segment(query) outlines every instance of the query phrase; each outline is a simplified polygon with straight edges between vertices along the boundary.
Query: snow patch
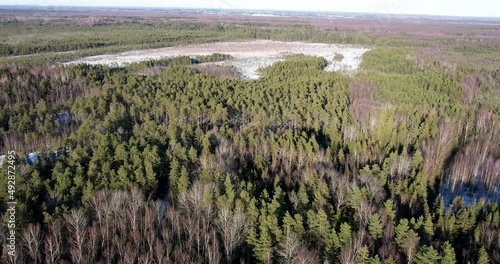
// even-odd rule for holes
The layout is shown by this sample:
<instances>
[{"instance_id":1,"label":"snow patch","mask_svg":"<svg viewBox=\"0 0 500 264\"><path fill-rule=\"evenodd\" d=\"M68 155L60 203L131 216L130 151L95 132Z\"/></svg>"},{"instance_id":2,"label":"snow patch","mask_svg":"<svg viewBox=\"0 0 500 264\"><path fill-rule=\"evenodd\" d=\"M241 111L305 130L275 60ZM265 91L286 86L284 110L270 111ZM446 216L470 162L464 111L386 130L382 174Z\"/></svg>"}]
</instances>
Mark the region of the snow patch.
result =
<instances>
[{"instance_id":1,"label":"snow patch","mask_svg":"<svg viewBox=\"0 0 500 264\"><path fill-rule=\"evenodd\" d=\"M38 152L32 152L34 153L29 153L25 158L25 162L28 163L28 161L32 164L34 164L38 159L38 154L39 156Z\"/></svg>"},{"instance_id":2,"label":"snow patch","mask_svg":"<svg viewBox=\"0 0 500 264\"><path fill-rule=\"evenodd\" d=\"M484 201L490 201L500 203L500 188L496 186L490 189L486 187L482 181L477 177L471 185L461 185L453 187L449 184L442 184L438 192L443 196L444 204L447 211L451 205L453 201L456 197L461 197L465 208L476 203L482 200Z\"/></svg>"},{"instance_id":3,"label":"snow patch","mask_svg":"<svg viewBox=\"0 0 500 264\"><path fill-rule=\"evenodd\" d=\"M109 54L86 57L66 63L67 64L83 63L90 64L99 64L111 66L124 66L133 62L169 57L186 56L209 55L215 53L222 53L231 55L235 59L217 63L218 65L234 66L244 79L256 79L259 77L258 68L269 66L276 62L284 59L286 54L301 54L324 57L327 60L328 64L325 70L330 71L342 71L351 72L356 70L359 66L363 54L370 49L364 48L357 48L352 46L320 43L289 42L262 40L255 40L257 41L211 43L192 45L143 50L137 50L114 54ZM344 57L340 62L334 59L335 54L340 54Z\"/></svg>"}]
</instances>

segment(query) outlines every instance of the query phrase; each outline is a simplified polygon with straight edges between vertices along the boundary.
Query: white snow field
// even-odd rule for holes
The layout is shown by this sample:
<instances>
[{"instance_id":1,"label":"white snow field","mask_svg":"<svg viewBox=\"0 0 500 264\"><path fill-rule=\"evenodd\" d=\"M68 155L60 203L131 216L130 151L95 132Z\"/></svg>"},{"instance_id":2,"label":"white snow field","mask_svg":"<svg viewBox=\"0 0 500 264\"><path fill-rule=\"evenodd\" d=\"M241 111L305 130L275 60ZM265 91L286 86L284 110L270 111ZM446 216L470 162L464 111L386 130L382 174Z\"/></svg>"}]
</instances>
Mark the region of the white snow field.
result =
<instances>
[{"instance_id":1,"label":"white snow field","mask_svg":"<svg viewBox=\"0 0 500 264\"><path fill-rule=\"evenodd\" d=\"M271 65L275 62L283 60L286 54L303 54L323 57L329 62L325 70L330 71L334 71L341 70L351 72L357 69L361 61L361 56L370 49L364 48L357 48L344 45L340 45L319 43L289 42L262 40L255 40L257 41L212 43L141 50L137 50L114 54L108 54L81 58L67 63L68 64L74 63L103 64L111 66L124 66L129 63L153 59L186 55L186 56L207 55L215 53L222 53L232 55L233 59L226 61L215 63L221 65L234 66L240 74L242 78L249 79L259 79L258 68ZM344 58L340 61L334 61L335 54L342 54Z\"/></svg>"}]
</instances>

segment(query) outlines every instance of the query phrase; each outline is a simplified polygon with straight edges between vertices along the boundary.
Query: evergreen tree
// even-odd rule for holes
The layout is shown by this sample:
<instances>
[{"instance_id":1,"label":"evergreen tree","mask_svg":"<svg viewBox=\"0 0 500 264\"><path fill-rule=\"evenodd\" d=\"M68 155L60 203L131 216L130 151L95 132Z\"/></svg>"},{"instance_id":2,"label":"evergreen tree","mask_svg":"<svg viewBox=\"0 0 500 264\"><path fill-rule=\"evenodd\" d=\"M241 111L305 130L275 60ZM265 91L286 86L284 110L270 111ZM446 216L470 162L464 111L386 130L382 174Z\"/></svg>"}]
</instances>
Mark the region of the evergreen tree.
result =
<instances>
[{"instance_id":1,"label":"evergreen tree","mask_svg":"<svg viewBox=\"0 0 500 264\"><path fill-rule=\"evenodd\" d=\"M443 243L442 248L441 259L440 263L445 264L455 264L456 262L456 255L454 250L450 243L447 241Z\"/></svg>"},{"instance_id":2,"label":"evergreen tree","mask_svg":"<svg viewBox=\"0 0 500 264\"><path fill-rule=\"evenodd\" d=\"M480 264L486 264L490 263L489 257L487 252L484 247L481 247L479 250L478 259L477 263Z\"/></svg>"},{"instance_id":3,"label":"evergreen tree","mask_svg":"<svg viewBox=\"0 0 500 264\"><path fill-rule=\"evenodd\" d=\"M376 240L381 237L382 237L383 227L382 223L378 214L378 213L374 214L370 217L368 228L370 234L374 240Z\"/></svg>"},{"instance_id":4,"label":"evergreen tree","mask_svg":"<svg viewBox=\"0 0 500 264\"><path fill-rule=\"evenodd\" d=\"M441 258L438 252L433 247L423 246L418 253L415 258L415 263L420 264L427 264L438 263Z\"/></svg>"},{"instance_id":5,"label":"evergreen tree","mask_svg":"<svg viewBox=\"0 0 500 264\"><path fill-rule=\"evenodd\" d=\"M372 262L369 255L369 250L368 246L361 246L363 247L359 248L356 256L356 264L365 264L372 263Z\"/></svg>"},{"instance_id":6,"label":"evergreen tree","mask_svg":"<svg viewBox=\"0 0 500 264\"><path fill-rule=\"evenodd\" d=\"M350 241L351 237L351 226L347 223L345 222L340 225L340 231L338 235L341 245L345 245L346 244Z\"/></svg>"}]
</instances>

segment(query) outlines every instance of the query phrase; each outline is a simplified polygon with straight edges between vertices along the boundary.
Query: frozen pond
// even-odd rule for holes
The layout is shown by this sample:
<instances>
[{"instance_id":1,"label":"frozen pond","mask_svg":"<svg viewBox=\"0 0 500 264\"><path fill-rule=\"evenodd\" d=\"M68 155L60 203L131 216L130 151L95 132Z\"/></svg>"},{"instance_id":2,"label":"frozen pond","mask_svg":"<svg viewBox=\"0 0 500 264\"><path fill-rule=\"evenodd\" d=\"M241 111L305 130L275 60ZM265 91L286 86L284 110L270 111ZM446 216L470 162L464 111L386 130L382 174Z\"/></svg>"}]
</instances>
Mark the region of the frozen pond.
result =
<instances>
[{"instance_id":1,"label":"frozen pond","mask_svg":"<svg viewBox=\"0 0 500 264\"><path fill-rule=\"evenodd\" d=\"M251 79L255 79L259 77L258 72L258 68L269 66L278 61L283 60L286 54L297 54L301 53L306 55L321 56L327 60L328 64L325 70L329 71L342 70L350 72L357 69L361 61L361 56L370 49L362 48L356 48L351 46L319 43L291 42L260 40L255 41L239 42L225 42L171 47L155 49L137 50L114 54L108 54L96 56L85 57L68 63L104 64L111 66L124 66L129 63L153 59L158 59L167 57L184 56L209 55L215 53L229 54L235 58L228 61L220 62L216 64L223 65L234 66L243 78ZM344 58L339 61L334 60L335 54L341 54Z\"/></svg>"}]
</instances>

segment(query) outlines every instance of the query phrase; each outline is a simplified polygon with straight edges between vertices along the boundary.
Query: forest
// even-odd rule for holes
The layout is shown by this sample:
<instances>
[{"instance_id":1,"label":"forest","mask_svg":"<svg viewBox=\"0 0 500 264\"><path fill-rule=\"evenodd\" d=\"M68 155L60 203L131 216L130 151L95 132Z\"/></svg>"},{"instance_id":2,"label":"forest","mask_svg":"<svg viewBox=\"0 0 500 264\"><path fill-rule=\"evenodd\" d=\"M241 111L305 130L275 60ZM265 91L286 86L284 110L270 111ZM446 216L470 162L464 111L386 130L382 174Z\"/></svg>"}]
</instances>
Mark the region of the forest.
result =
<instances>
[{"instance_id":1,"label":"forest","mask_svg":"<svg viewBox=\"0 0 500 264\"><path fill-rule=\"evenodd\" d=\"M1 263L391 263L500 263L500 43L456 43L450 40L403 35L396 37L348 31L331 31L304 24L279 27L253 23L227 24L186 21L133 21L124 23L111 20L99 25L82 25L67 17L56 21L2 21L0 31L5 38L0 45L0 156L16 151L16 257L7 256L8 158L0 169ZM186 56L133 63L122 67L81 64L67 65L59 63L82 56L133 49L241 39L268 39L368 45L373 48L362 57L361 68L355 73L323 71L327 62L321 57L294 55L261 70L263 76L255 80L240 79L232 70L202 65L206 63L232 59L227 53L193 57ZM40 37L52 31L57 37Z\"/></svg>"}]
</instances>

